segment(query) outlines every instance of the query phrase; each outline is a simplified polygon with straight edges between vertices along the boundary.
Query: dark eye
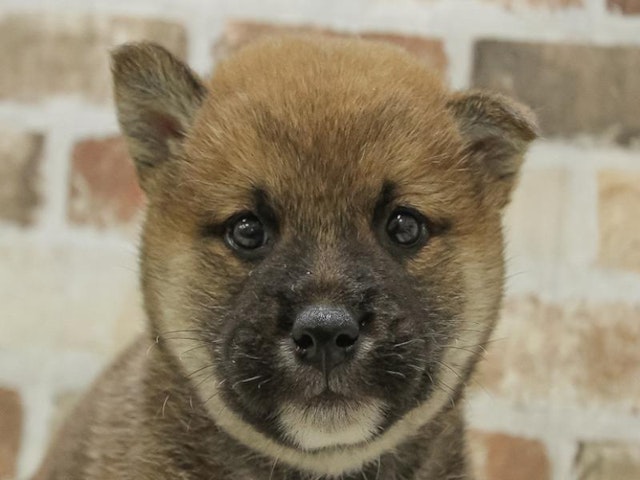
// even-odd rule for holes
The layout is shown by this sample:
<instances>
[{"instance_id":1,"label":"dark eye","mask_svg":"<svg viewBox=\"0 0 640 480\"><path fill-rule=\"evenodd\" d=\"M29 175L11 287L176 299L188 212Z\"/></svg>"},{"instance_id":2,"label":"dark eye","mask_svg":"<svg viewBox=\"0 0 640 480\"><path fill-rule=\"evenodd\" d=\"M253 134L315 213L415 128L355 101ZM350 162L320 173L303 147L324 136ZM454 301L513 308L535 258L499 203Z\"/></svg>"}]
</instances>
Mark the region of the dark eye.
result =
<instances>
[{"instance_id":1,"label":"dark eye","mask_svg":"<svg viewBox=\"0 0 640 480\"><path fill-rule=\"evenodd\" d=\"M387 234L392 241L397 244L404 247L412 247L424 244L428 238L428 232L425 218L419 213L408 209L402 208L394 211L391 215L387 223L386 230Z\"/></svg>"},{"instance_id":2,"label":"dark eye","mask_svg":"<svg viewBox=\"0 0 640 480\"><path fill-rule=\"evenodd\" d=\"M267 241L267 237L264 225L255 215L249 213L236 218L229 224L225 238L226 241L232 248L244 250L254 250L264 245Z\"/></svg>"}]
</instances>

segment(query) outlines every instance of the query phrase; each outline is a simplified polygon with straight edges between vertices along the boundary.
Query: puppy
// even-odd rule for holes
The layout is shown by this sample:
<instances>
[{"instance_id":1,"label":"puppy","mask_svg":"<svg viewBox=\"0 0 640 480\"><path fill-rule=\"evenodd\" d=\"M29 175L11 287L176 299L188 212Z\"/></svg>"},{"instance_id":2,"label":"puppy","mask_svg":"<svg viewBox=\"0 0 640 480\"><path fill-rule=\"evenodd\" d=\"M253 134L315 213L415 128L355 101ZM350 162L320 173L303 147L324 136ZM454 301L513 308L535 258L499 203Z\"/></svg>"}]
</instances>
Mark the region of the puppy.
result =
<instances>
[{"instance_id":1,"label":"puppy","mask_svg":"<svg viewBox=\"0 0 640 480\"><path fill-rule=\"evenodd\" d=\"M284 37L251 45L218 67L208 85L163 48L147 43L126 45L113 52L112 64L118 117L149 204L141 245L141 279L149 330L99 380L60 433L36 478L50 480L165 479L204 480L401 479L434 480L472 478L466 462L461 405L464 387L495 322L501 302L504 274L501 216L515 182L526 147L536 135L535 121L526 109L502 97L478 92L450 93L418 60L391 46L354 40Z\"/></svg>"}]
</instances>

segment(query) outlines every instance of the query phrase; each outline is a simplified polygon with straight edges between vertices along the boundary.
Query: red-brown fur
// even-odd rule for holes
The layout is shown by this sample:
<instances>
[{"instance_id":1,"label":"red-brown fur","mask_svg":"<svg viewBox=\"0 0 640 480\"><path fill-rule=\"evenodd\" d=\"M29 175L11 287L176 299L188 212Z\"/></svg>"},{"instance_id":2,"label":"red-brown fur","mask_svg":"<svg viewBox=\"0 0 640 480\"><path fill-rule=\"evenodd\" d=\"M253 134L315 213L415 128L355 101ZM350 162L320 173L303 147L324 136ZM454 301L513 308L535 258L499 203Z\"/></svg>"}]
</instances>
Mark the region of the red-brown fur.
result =
<instances>
[{"instance_id":1,"label":"red-brown fur","mask_svg":"<svg viewBox=\"0 0 640 480\"><path fill-rule=\"evenodd\" d=\"M184 65L156 46L126 46L114 54L115 91L121 124L150 202L142 245L142 282L150 330L97 383L53 445L52 452L36 479L234 479L367 478L432 480L470 478L464 460L463 422L458 406L463 387L496 320L502 294L503 272L501 214L509 199L526 146L536 135L535 124L527 110L501 97L477 92L452 94L416 60L393 47L360 41L295 37L272 39L247 48L219 66L206 88ZM218 225L237 212L253 209L255 187L265 192L280 219L277 242L284 244L305 238L314 254L306 265L313 273L316 296L344 302L341 283L348 275L343 264L345 231L355 250L381 252L370 222L383 185L394 184L394 202L414 207L441 228L418 253L400 263L397 271L428 286L435 310L458 312L447 328L447 338L455 338L465 349L443 345L442 360L454 374L440 370L432 393L419 405L398 413L399 418L374 440L318 451L296 450L254 430L244 417L226 404L214 383L220 379L191 377L205 357L184 353L204 342L190 322L203 313L195 298L217 306L231 305L260 268L232 254L220 238L202 239L202 225ZM378 252L370 261L392 262ZM409 332L418 327L410 322L397 332ZM372 335L384 336L384 328L374 326ZM276 335L265 322L263 335Z\"/></svg>"}]
</instances>

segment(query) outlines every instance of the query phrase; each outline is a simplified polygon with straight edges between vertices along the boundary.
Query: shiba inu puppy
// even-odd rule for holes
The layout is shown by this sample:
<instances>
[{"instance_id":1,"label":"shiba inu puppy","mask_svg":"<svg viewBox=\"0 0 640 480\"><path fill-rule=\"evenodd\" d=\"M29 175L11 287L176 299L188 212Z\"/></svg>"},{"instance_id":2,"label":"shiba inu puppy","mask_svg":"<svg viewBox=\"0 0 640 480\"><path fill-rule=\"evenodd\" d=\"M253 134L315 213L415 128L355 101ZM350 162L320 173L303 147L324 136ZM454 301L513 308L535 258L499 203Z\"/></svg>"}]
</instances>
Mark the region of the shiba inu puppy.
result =
<instances>
[{"instance_id":1,"label":"shiba inu puppy","mask_svg":"<svg viewBox=\"0 0 640 480\"><path fill-rule=\"evenodd\" d=\"M119 119L149 203L141 247L141 280L149 329L99 380L60 433L36 479L232 480L305 479L436 480L472 478L466 463L460 403L467 380L494 325L500 308L504 278L501 214L510 197L527 146L536 135L536 125L528 110L503 97L479 92L451 93L417 60L394 47L357 40L285 37L254 43L220 65L207 85L163 48L150 44L128 44L113 52L114 90Z\"/></svg>"}]
</instances>

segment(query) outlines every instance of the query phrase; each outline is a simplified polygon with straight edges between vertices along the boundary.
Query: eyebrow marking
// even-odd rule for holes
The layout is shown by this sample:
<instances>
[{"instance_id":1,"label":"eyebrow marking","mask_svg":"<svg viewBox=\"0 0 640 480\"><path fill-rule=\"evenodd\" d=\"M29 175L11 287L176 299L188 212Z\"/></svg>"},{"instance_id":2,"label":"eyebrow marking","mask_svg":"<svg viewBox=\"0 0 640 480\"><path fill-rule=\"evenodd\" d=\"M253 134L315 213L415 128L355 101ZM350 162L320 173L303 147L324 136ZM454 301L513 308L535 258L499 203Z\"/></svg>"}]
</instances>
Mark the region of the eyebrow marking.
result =
<instances>
[{"instance_id":1,"label":"eyebrow marking","mask_svg":"<svg viewBox=\"0 0 640 480\"><path fill-rule=\"evenodd\" d=\"M254 201L256 215L263 221L268 224L271 228L276 229L277 225L277 216L269 197L265 190L259 187L254 187L252 193Z\"/></svg>"},{"instance_id":2,"label":"eyebrow marking","mask_svg":"<svg viewBox=\"0 0 640 480\"><path fill-rule=\"evenodd\" d=\"M388 206L393 202L396 197L396 191L397 187L393 183L389 181L385 181L375 203L373 217L373 222L376 223L383 217Z\"/></svg>"},{"instance_id":3,"label":"eyebrow marking","mask_svg":"<svg viewBox=\"0 0 640 480\"><path fill-rule=\"evenodd\" d=\"M269 197L263 188L254 187L245 192L246 200L232 210L227 209L227 213L217 212L206 212L201 214L198 222L201 235L207 237L223 235L228 227L229 223L243 215L249 214L253 214L257 216L274 231L277 231L277 216L269 201Z\"/></svg>"}]
</instances>

